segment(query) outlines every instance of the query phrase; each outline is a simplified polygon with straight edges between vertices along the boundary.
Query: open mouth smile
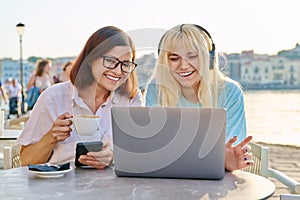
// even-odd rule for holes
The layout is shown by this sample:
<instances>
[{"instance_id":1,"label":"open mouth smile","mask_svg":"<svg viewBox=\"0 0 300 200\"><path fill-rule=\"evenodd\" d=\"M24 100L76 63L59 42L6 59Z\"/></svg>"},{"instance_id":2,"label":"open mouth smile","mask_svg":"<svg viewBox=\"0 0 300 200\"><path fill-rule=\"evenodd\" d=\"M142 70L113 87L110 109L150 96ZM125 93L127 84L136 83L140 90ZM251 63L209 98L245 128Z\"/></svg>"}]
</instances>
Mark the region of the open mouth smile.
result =
<instances>
[{"instance_id":1,"label":"open mouth smile","mask_svg":"<svg viewBox=\"0 0 300 200\"><path fill-rule=\"evenodd\" d=\"M177 72L178 75L182 77L187 77L194 73L196 71L192 71L190 72Z\"/></svg>"},{"instance_id":2,"label":"open mouth smile","mask_svg":"<svg viewBox=\"0 0 300 200\"><path fill-rule=\"evenodd\" d=\"M106 75L104 76L110 80L114 81L118 81L122 78L121 77L117 77L109 75Z\"/></svg>"}]
</instances>

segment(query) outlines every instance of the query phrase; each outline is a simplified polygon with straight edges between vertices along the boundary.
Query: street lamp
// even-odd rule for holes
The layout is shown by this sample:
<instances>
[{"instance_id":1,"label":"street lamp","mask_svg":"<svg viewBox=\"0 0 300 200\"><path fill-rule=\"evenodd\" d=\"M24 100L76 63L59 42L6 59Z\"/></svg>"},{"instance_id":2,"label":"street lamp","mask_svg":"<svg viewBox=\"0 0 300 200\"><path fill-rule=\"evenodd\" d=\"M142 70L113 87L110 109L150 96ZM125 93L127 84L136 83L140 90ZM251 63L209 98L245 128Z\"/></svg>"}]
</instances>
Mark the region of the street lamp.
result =
<instances>
[{"instance_id":1,"label":"street lamp","mask_svg":"<svg viewBox=\"0 0 300 200\"><path fill-rule=\"evenodd\" d=\"M23 67L22 50L22 38L24 31L25 25L21 23L19 23L15 26L17 27L17 32L19 36L20 42L20 73L21 85L22 89L21 91L22 99L21 106L21 110L23 114L25 113L24 106L24 88L23 71Z\"/></svg>"}]
</instances>

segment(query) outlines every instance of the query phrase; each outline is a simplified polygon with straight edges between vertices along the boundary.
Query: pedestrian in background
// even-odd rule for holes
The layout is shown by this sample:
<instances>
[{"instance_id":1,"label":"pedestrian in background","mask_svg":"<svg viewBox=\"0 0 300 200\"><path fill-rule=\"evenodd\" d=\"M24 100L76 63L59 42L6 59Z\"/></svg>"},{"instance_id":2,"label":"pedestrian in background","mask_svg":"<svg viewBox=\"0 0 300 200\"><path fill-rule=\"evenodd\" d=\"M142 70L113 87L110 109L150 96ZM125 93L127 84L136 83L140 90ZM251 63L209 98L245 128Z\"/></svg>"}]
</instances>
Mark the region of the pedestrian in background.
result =
<instances>
[{"instance_id":1,"label":"pedestrian in background","mask_svg":"<svg viewBox=\"0 0 300 200\"><path fill-rule=\"evenodd\" d=\"M18 118L19 117L21 116L21 94L22 88L20 84L18 83L17 79L14 78L9 86L8 94L9 96L9 112L8 119L10 119L10 115L15 115L16 113Z\"/></svg>"},{"instance_id":2,"label":"pedestrian in background","mask_svg":"<svg viewBox=\"0 0 300 200\"><path fill-rule=\"evenodd\" d=\"M53 84L52 77L51 79L50 72L52 67L52 63L51 60L45 59L47 60L41 60L37 61L37 63L34 74L31 76L29 81L27 85L27 91L33 86L34 86L40 89L40 92L43 92L45 89Z\"/></svg>"},{"instance_id":3,"label":"pedestrian in background","mask_svg":"<svg viewBox=\"0 0 300 200\"><path fill-rule=\"evenodd\" d=\"M50 76L50 72L52 67L52 63L51 60L41 60L37 61L37 63L35 71L33 75L31 76L29 81L27 85L27 97L25 101L27 102L28 106L28 110L32 109L40 94L41 93L47 88L53 84L52 77Z\"/></svg>"},{"instance_id":4,"label":"pedestrian in background","mask_svg":"<svg viewBox=\"0 0 300 200\"><path fill-rule=\"evenodd\" d=\"M74 61L67 61L69 62L65 63L62 69L62 71L59 75L58 78L59 82L63 82L71 80L70 79L70 73L72 68L73 62Z\"/></svg>"},{"instance_id":5,"label":"pedestrian in background","mask_svg":"<svg viewBox=\"0 0 300 200\"><path fill-rule=\"evenodd\" d=\"M2 85L2 81L0 81L0 90L1 94L0 92L1 96L1 100L0 101L2 105L2 99L6 105L8 102L7 94L6 91L5 87Z\"/></svg>"}]
</instances>

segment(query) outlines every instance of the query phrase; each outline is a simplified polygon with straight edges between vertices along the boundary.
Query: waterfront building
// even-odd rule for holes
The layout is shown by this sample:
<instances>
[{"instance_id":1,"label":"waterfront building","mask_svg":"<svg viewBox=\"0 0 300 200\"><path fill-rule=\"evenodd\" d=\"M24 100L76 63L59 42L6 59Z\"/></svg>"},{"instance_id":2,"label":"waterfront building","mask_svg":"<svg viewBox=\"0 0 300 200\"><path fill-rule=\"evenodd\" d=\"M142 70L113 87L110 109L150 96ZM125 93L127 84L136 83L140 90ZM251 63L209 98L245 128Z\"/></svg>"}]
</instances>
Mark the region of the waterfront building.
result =
<instances>
[{"instance_id":1,"label":"waterfront building","mask_svg":"<svg viewBox=\"0 0 300 200\"><path fill-rule=\"evenodd\" d=\"M255 54L253 50L243 51L241 54L237 53L227 54L223 53L225 60L220 59L221 70L233 79L241 83L244 88L251 89L300 89L300 45L297 43L295 48L290 50L284 50L279 52L278 55ZM152 75L156 60L156 53L148 53L150 54L145 54L135 60L138 65L137 70L140 88L144 88L148 82L151 75ZM0 59L0 76L2 81L4 82L10 78L16 78L20 81L20 64L19 60L13 60L9 58ZM70 60L74 60L76 57L61 57L59 58L51 59L53 66L51 72L51 76L54 76L60 73L64 64ZM35 68L36 62L30 62L31 58L27 60L23 60L23 67L24 85L26 85Z\"/></svg>"},{"instance_id":2,"label":"waterfront building","mask_svg":"<svg viewBox=\"0 0 300 200\"><path fill-rule=\"evenodd\" d=\"M241 82L241 69L240 54L234 53L235 54L231 54L227 55L227 61L229 69L229 75L232 79L237 81L240 82Z\"/></svg>"},{"instance_id":3,"label":"waterfront building","mask_svg":"<svg viewBox=\"0 0 300 200\"><path fill-rule=\"evenodd\" d=\"M9 58L5 58L1 60L0 61L0 70L1 80L4 82L8 80L10 78L14 78L18 80L18 82L21 82L20 67L20 61L18 60L14 60ZM23 76L24 84L26 85L28 82L31 74L35 67L35 63L29 62L27 60L23 60Z\"/></svg>"},{"instance_id":4,"label":"waterfront building","mask_svg":"<svg viewBox=\"0 0 300 200\"><path fill-rule=\"evenodd\" d=\"M135 61L138 65L138 67L136 69L138 75L138 79L140 87L140 88L144 89L146 86L153 72L155 66L156 60L155 53L151 53L149 54L145 54L142 56L136 59Z\"/></svg>"},{"instance_id":5,"label":"waterfront building","mask_svg":"<svg viewBox=\"0 0 300 200\"><path fill-rule=\"evenodd\" d=\"M289 60L285 62L285 65L284 70L285 70L284 74L286 75L285 77L285 81L284 83L289 86L293 87L294 86L300 86L300 59L292 59L294 60Z\"/></svg>"},{"instance_id":6,"label":"waterfront building","mask_svg":"<svg viewBox=\"0 0 300 200\"><path fill-rule=\"evenodd\" d=\"M270 56L266 54L255 54L253 50L248 51L244 51L240 54L228 54L228 61L230 68L230 76L235 80L239 81L245 88L252 89L295 89L300 88L300 45L297 44L295 50L285 51L279 55L274 55ZM286 57L283 55L288 55Z\"/></svg>"}]
</instances>

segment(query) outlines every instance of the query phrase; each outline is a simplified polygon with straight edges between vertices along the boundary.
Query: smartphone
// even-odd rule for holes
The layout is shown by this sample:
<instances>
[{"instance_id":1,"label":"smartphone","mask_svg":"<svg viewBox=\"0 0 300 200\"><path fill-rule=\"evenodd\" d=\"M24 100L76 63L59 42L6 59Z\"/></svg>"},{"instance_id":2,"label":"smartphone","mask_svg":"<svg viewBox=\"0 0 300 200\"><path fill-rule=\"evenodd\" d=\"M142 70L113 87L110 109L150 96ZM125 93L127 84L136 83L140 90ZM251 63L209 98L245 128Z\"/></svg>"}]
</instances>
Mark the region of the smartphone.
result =
<instances>
[{"instance_id":1,"label":"smartphone","mask_svg":"<svg viewBox=\"0 0 300 200\"><path fill-rule=\"evenodd\" d=\"M103 141L94 141L90 142L81 142L77 143L76 150L75 162L75 166L77 167L88 166L79 162L78 159L81 155L85 155L89 152L97 152L102 150L103 143L101 142Z\"/></svg>"}]
</instances>

